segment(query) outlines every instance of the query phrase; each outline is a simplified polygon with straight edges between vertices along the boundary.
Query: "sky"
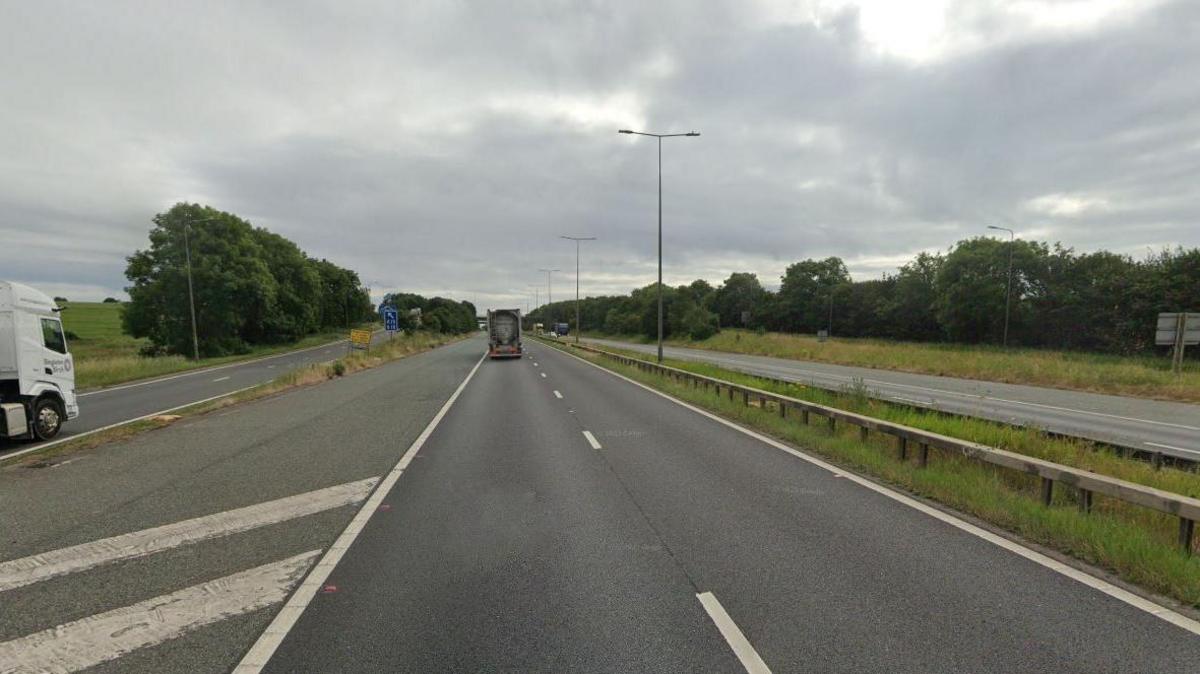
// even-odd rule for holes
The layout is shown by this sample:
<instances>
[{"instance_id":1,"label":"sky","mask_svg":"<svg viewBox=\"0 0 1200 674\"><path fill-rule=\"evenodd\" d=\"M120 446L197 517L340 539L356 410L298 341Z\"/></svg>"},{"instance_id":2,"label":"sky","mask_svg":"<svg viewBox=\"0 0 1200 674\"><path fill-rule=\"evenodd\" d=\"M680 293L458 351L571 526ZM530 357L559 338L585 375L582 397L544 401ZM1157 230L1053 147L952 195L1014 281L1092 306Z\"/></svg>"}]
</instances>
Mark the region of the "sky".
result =
<instances>
[{"instance_id":1,"label":"sky","mask_svg":"<svg viewBox=\"0 0 1200 674\"><path fill-rule=\"evenodd\" d=\"M583 295L624 293L655 280L657 247L657 151L655 139L616 133L622 128L661 133L700 132L662 142L664 279L674 285L704 277L715 285L734 271L753 271L770 288L793 261L837 255L856 279L879 278L923 251L943 251L964 238L997 234L988 224L1084 251L1105 249L1140 257L1165 247L1200 245L1200 3L1141 0L894 1L480 2L65 2L0 0L0 276L80 301L124 296L126 256L146 245L152 217L181 201L211 205L290 238L308 253L356 270L375 297L399 290L474 301L480 309L545 302L549 267L555 300L574 296L575 245L560 235L598 237L581 245Z\"/></svg>"}]
</instances>

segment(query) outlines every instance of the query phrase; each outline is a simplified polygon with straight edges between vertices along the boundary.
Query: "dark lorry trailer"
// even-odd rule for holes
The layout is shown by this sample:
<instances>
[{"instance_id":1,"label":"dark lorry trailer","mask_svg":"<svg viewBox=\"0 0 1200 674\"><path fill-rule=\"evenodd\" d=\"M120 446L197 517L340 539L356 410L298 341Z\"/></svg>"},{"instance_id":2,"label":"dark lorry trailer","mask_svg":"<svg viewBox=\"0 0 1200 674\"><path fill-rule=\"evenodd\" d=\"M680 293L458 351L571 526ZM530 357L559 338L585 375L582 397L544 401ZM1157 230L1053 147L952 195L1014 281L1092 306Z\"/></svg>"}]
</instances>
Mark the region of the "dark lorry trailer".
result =
<instances>
[{"instance_id":1,"label":"dark lorry trailer","mask_svg":"<svg viewBox=\"0 0 1200 674\"><path fill-rule=\"evenodd\" d=\"M520 314L519 309L488 310L488 319L489 349L488 354L490 358L514 357L518 358L522 356L521 329Z\"/></svg>"}]
</instances>

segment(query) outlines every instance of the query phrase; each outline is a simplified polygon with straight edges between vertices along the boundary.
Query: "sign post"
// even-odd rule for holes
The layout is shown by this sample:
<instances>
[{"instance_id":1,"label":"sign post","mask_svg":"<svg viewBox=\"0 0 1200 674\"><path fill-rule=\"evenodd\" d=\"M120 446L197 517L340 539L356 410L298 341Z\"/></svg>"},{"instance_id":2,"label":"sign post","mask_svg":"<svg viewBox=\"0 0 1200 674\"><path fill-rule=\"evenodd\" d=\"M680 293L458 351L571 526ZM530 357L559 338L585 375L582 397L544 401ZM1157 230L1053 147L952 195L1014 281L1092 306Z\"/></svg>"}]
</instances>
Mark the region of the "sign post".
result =
<instances>
[{"instance_id":1,"label":"sign post","mask_svg":"<svg viewBox=\"0 0 1200 674\"><path fill-rule=\"evenodd\" d=\"M372 334L371 330L361 329L352 329L350 336L350 345L352 349L361 349L366 350L369 354L369 348Z\"/></svg>"},{"instance_id":2,"label":"sign post","mask_svg":"<svg viewBox=\"0 0 1200 674\"><path fill-rule=\"evenodd\" d=\"M1164 346L1168 345L1172 346L1172 369L1177 373L1181 372L1183 363L1184 352L1186 346L1200 344L1200 313L1160 313L1157 320L1155 344Z\"/></svg>"},{"instance_id":3,"label":"sign post","mask_svg":"<svg viewBox=\"0 0 1200 674\"><path fill-rule=\"evenodd\" d=\"M394 338L395 333L399 328L398 312L396 308L391 306L385 306L382 310L382 315L385 329L389 332L391 338Z\"/></svg>"}]
</instances>

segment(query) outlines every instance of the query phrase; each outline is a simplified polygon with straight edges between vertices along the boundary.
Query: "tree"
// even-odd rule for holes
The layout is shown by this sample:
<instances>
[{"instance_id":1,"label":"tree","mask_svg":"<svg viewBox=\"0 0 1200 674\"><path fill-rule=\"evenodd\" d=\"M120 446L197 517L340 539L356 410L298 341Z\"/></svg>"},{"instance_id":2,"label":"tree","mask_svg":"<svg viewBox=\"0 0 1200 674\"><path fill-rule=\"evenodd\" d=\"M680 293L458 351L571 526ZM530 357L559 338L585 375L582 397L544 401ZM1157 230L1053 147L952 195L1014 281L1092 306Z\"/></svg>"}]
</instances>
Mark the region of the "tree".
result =
<instances>
[{"instance_id":1,"label":"tree","mask_svg":"<svg viewBox=\"0 0 1200 674\"><path fill-rule=\"evenodd\" d=\"M985 341L1000 342L1003 334L1006 289L1008 281L1009 242L986 237L979 237L960 242L948 253L940 269L937 281L938 293L936 308L938 319L947 335L953 341L973 343ZM1023 332L1031 322L1025 296L1044 295L1044 257L1049 253L1044 245L1017 240L1011 244L1013 260L1010 332L1015 335ZM1018 338L1009 342L1021 342Z\"/></svg>"},{"instance_id":2,"label":"tree","mask_svg":"<svg viewBox=\"0 0 1200 674\"><path fill-rule=\"evenodd\" d=\"M837 257L830 257L819 261L810 259L795 263L787 268L783 276L776 309L777 327L794 332L814 332L825 327L834 290L837 286L850 283L851 279L843 261Z\"/></svg>"},{"instance_id":3,"label":"tree","mask_svg":"<svg viewBox=\"0 0 1200 674\"><path fill-rule=\"evenodd\" d=\"M191 331L184 244L184 228L188 226L196 316L196 326L201 355L214 356L246 351L248 343L263 338L263 323L272 309L277 287L248 223L233 215L192 204L178 204L166 212L155 216L148 249L136 251L128 260L126 275L133 285L127 288L131 301L123 315L126 331L136 337L147 337L155 344L174 353L191 353Z\"/></svg>"},{"instance_id":4,"label":"tree","mask_svg":"<svg viewBox=\"0 0 1200 674\"><path fill-rule=\"evenodd\" d=\"M894 283L890 294L880 307L880 321L891 329L888 336L906 340L934 340L941 337L941 330L935 310L937 298L937 278L944 259L941 255L921 252L914 260L902 266L897 274L887 278Z\"/></svg>"},{"instance_id":5,"label":"tree","mask_svg":"<svg viewBox=\"0 0 1200 674\"><path fill-rule=\"evenodd\" d=\"M720 325L728 327L737 326L748 327L762 324L766 317L761 311L765 304L767 294L754 273L734 272L713 292L710 307L719 317ZM749 320L743 321L743 315L749 315Z\"/></svg>"},{"instance_id":6,"label":"tree","mask_svg":"<svg viewBox=\"0 0 1200 674\"><path fill-rule=\"evenodd\" d=\"M115 298L111 297L106 297L103 301L102 303L106 304L113 303L120 303L118 302L120 301Z\"/></svg>"}]
</instances>

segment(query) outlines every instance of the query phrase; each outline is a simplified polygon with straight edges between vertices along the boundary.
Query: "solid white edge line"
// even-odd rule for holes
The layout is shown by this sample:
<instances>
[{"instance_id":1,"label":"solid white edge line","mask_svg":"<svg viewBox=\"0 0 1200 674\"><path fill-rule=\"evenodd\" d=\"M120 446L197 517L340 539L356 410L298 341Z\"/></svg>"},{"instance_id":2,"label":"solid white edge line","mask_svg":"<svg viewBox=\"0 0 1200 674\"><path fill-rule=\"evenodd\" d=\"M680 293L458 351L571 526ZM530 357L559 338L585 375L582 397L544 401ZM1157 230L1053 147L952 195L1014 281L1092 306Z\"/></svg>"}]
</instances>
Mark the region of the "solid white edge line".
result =
<instances>
[{"instance_id":1,"label":"solid white edge line","mask_svg":"<svg viewBox=\"0 0 1200 674\"><path fill-rule=\"evenodd\" d=\"M582 433L592 447L594 449L598 450L602 448L601 444L597 440L591 432L587 430L583 430Z\"/></svg>"},{"instance_id":2,"label":"solid white edge line","mask_svg":"<svg viewBox=\"0 0 1200 674\"><path fill-rule=\"evenodd\" d=\"M905 495L796 449L618 373L570 353L563 353L599 370L607 373L771 446L923 513L1089 587L1192 633L1200 636L1200 622L1050 557Z\"/></svg>"},{"instance_id":3,"label":"solid white edge line","mask_svg":"<svg viewBox=\"0 0 1200 674\"><path fill-rule=\"evenodd\" d=\"M227 376L220 377L213 380L212 381L213 383L218 382L225 381L231 379L231 376L227 375Z\"/></svg>"},{"instance_id":4,"label":"solid white edge line","mask_svg":"<svg viewBox=\"0 0 1200 674\"><path fill-rule=\"evenodd\" d=\"M134 418L121 421L98 428L76 434L63 438L44 443L16 452L0 455L0 463L61 444L85 437L97 433L165 414L196 405L201 404L247 391L267 382L259 383L200 400L194 401Z\"/></svg>"},{"instance_id":5,"label":"solid white edge line","mask_svg":"<svg viewBox=\"0 0 1200 674\"><path fill-rule=\"evenodd\" d=\"M962 392L890 381L863 378L864 384L877 384L937 393L983 401L993 401L1115 419L1188 430L1200 430L1200 427L1174 423L1125 416L1033 402L1002 398L983 394ZM744 368L748 367L767 367L780 369L794 376L807 375L851 381L856 377L851 374L841 374L792 368L783 363L779 365L765 365L743 359L742 369L736 371L754 376L764 376ZM681 354L677 352L672 356L681 359L727 367L738 364L738 356L750 356L756 358L774 358L769 356L759 356L723 351L711 352L735 357L724 363L716 357L705 357L705 354ZM642 353L653 353L634 345L615 341L616 348L629 348ZM1020 386L1006 382L992 382L982 381L986 383ZM918 373L904 373L922 376L938 376ZM829 363L839 367L853 367ZM1110 394L1091 394L1095 395L1112 395ZM794 361L800 363L805 361Z\"/></svg>"},{"instance_id":6,"label":"solid white edge line","mask_svg":"<svg viewBox=\"0 0 1200 674\"><path fill-rule=\"evenodd\" d=\"M1143 441L1143 444L1150 446L1192 453L1196 454L1200 454L1200 450L1186 448L1170 445L1151 442L1147 441Z\"/></svg>"},{"instance_id":7,"label":"solid white edge line","mask_svg":"<svg viewBox=\"0 0 1200 674\"><path fill-rule=\"evenodd\" d=\"M263 669L312 599L321 588L342 557L356 539L387 494L450 409L487 357L485 352L464 379L402 456L396 465L383 479L334 543L326 552L233 671L239 674L259 673Z\"/></svg>"},{"instance_id":8,"label":"solid white edge line","mask_svg":"<svg viewBox=\"0 0 1200 674\"><path fill-rule=\"evenodd\" d=\"M698 599L748 674L770 674L770 670L741 630L710 591L696 594Z\"/></svg>"}]
</instances>

